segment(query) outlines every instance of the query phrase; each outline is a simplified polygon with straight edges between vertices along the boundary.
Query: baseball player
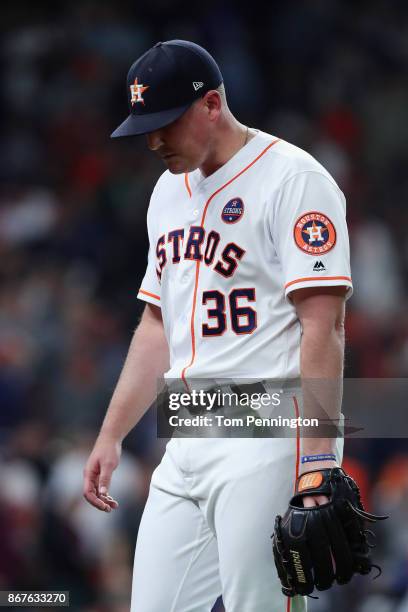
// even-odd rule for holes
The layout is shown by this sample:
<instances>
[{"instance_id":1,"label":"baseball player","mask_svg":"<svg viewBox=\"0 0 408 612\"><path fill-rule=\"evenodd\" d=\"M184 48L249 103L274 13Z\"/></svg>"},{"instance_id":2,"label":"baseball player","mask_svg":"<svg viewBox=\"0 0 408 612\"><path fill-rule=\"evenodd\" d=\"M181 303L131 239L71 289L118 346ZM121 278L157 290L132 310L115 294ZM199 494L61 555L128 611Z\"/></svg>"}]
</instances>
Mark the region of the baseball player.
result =
<instances>
[{"instance_id":1,"label":"baseball player","mask_svg":"<svg viewBox=\"0 0 408 612\"><path fill-rule=\"evenodd\" d=\"M352 291L344 196L330 174L309 154L273 135L243 125L229 112L220 68L208 52L192 42L177 40L156 43L130 67L127 82L130 115L111 136L118 137L145 134L148 148L161 158L167 168L154 187L146 219L150 245L147 269L137 296L146 304L100 432L84 471L84 497L97 508L108 513L119 505L108 493L113 471L119 463L122 441L155 399L158 378L177 379L187 387L192 379L326 379L335 382L330 389L303 403L305 415L314 415L313 403L324 404L330 414L339 413L343 362L345 301ZM299 437L276 438L172 437L161 462L154 472L136 544L131 612L209 612L221 593L227 612L292 612L306 610L306 595L316 588L327 588L339 575L340 564L333 540L326 551L325 566L331 577L311 585L303 551L289 545L289 561L284 558L285 522L281 520L275 539L275 556L283 555L283 565L276 570L271 542L275 516L283 513L295 491L300 513L329 507L335 477L341 479L342 439ZM293 416L299 416L299 402L292 402Z\"/></svg>"}]
</instances>

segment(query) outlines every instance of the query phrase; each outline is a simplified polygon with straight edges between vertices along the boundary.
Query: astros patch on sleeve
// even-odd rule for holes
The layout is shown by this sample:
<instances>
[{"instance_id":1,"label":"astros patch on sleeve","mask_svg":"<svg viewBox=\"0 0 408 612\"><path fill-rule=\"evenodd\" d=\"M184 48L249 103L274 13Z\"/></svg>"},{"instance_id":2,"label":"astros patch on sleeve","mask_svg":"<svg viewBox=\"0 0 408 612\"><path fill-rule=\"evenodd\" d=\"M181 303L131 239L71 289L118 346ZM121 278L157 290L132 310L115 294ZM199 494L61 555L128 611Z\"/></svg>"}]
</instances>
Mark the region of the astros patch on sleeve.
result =
<instances>
[{"instance_id":1,"label":"astros patch on sleeve","mask_svg":"<svg viewBox=\"0 0 408 612\"><path fill-rule=\"evenodd\" d=\"M345 200L341 191L334 182L324 174L317 171L306 171L293 176L282 187L281 198L276 213L273 233L284 274L284 290L287 297L294 289L317 286L344 286L348 287L347 298L352 294L352 286L349 257L349 242L345 214Z\"/></svg>"}]
</instances>

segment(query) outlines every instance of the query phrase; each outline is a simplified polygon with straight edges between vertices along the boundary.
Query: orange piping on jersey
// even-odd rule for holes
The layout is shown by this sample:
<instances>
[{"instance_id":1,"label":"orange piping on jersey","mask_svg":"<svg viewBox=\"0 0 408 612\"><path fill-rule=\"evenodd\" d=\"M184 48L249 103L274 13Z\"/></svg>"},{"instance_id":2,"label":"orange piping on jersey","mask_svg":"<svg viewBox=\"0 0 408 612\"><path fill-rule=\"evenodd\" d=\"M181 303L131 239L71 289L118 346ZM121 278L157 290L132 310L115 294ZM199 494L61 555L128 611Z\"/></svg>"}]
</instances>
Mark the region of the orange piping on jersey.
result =
<instances>
[{"instance_id":1,"label":"orange piping on jersey","mask_svg":"<svg viewBox=\"0 0 408 612\"><path fill-rule=\"evenodd\" d=\"M345 276L328 276L324 277L320 276L318 277L306 277L298 279L291 281L285 285L285 289L294 284L303 282L307 281L324 280L346 280L350 282L352 282L352 278Z\"/></svg>"},{"instance_id":2,"label":"orange piping on jersey","mask_svg":"<svg viewBox=\"0 0 408 612\"><path fill-rule=\"evenodd\" d=\"M189 182L188 173L185 173L184 178L185 176L185 185L191 199L192 196L192 193Z\"/></svg>"},{"instance_id":3,"label":"orange piping on jersey","mask_svg":"<svg viewBox=\"0 0 408 612\"><path fill-rule=\"evenodd\" d=\"M192 313L190 324L191 337L192 343L192 356L191 360L190 365L194 362L195 356L195 337L194 320L194 316L196 307L197 295L197 291L199 275L199 271L200 261L196 261L195 282L195 286L193 298ZM183 369L183 373L182 375L184 382L186 382L185 377L185 371L188 366Z\"/></svg>"},{"instance_id":4,"label":"orange piping on jersey","mask_svg":"<svg viewBox=\"0 0 408 612\"><path fill-rule=\"evenodd\" d=\"M160 301L160 296L154 294L146 291L142 289L139 289L139 293L141 293L154 298Z\"/></svg>"},{"instance_id":5,"label":"orange piping on jersey","mask_svg":"<svg viewBox=\"0 0 408 612\"><path fill-rule=\"evenodd\" d=\"M294 495L296 491L296 483L299 476L300 452L300 430L299 425L297 425L296 432L296 457L295 472L294 491ZM296 396L293 396L293 400L296 417L298 420L299 416L299 409L297 400ZM289 597L287 597L286 612L291 612L291 603L292 599Z\"/></svg>"},{"instance_id":6,"label":"orange piping on jersey","mask_svg":"<svg viewBox=\"0 0 408 612\"><path fill-rule=\"evenodd\" d=\"M190 326L192 346L192 356L188 365L183 368L181 375L182 380L188 389L188 384L185 377L186 371L194 363L196 351L195 346L195 338L194 323L197 295L200 265L201 261L196 261L196 267L195 282ZM252 166L275 144L280 141L280 139L276 139L266 146L256 158L239 172L213 193L207 201L204 209L201 221L201 227L203 227L207 210L209 205L213 198L245 172ZM188 179L185 179L187 189L189 189L188 182L187 184Z\"/></svg>"},{"instance_id":7,"label":"orange piping on jersey","mask_svg":"<svg viewBox=\"0 0 408 612\"><path fill-rule=\"evenodd\" d=\"M294 494L296 490L296 482L299 476L300 454L300 429L299 425L297 425L296 432L296 460L295 477L295 481ZM293 396L293 399L296 416L296 419L299 419L299 409L297 400L296 396Z\"/></svg>"},{"instance_id":8,"label":"orange piping on jersey","mask_svg":"<svg viewBox=\"0 0 408 612\"><path fill-rule=\"evenodd\" d=\"M296 494L296 484L299 477L300 455L300 427L297 423L296 432L296 455L295 472L294 489L293 493ZM299 408L296 396L292 396L296 418L299 419ZM289 597L287 597L286 612L291 612L291 603L292 599Z\"/></svg>"},{"instance_id":9,"label":"orange piping on jersey","mask_svg":"<svg viewBox=\"0 0 408 612\"><path fill-rule=\"evenodd\" d=\"M212 194L208 200L205 206L201 223L202 227L204 222L208 206L213 198L221 191L235 180L250 168L254 164L275 144L280 141L280 139L276 139L269 144L255 159L237 174L233 177L226 183Z\"/></svg>"}]
</instances>

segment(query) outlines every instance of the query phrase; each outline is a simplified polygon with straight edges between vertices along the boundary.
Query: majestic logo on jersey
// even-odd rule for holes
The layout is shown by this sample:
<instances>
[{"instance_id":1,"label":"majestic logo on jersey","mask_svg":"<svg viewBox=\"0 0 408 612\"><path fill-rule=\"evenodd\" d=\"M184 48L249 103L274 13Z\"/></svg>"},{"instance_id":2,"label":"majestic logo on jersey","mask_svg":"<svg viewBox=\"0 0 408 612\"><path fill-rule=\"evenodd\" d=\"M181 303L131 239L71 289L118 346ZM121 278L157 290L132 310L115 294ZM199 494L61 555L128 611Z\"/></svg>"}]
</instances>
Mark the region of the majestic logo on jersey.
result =
<instances>
[{"instance_id":1,"label":"majestic logo on jersey","mask_svg":"<svg viewBox=\"0 0 408 612\"><path fill-rule=\"evenodd\" d=\"M316 261L313 267L313 271L317 272L326 271L326 267L324 265L322 261Z\"/></svg>"},{"instance_id":2,"label":"majestic logo on jersey","mask_svg":"<svg viewBox=\"0 0 408 612\"><path fill-rule=\"evenodd\" d=\"M301 216L296 222L294 228L294 239L297 246L304 252L311 255L324 254L328 252L335 246L336 240L336 231L334 226L328 217L318 212L310 212Z\"/></svg>"},{"instance_id":3,"label":"majestic logo on jersey","mask_svg":"<svg viewBox=\"0 0 408 612\"><path fill-rule=\"evenodd\" d=\"M134 106L134 104L141 102L144 106L145 104L144 100L142 96L142 95L149 87L138 83L138 78L136 77L134 82L131 86L130 84L131 100L131 105Z\"/></svg>"},{"instance_id":4,"label":"majestic logo on jersey","mask_svg":"<svg viewBox=\"0 0 408 612\"><path fill-rule=\"evenodd\" d=\"M241 219L243 215L244 211L244 206L243 202L241 198L234 198L227 203L224 207L222 211L221 216L222 220L228 224L235 223Z\"/></svg>"}]
</instances>

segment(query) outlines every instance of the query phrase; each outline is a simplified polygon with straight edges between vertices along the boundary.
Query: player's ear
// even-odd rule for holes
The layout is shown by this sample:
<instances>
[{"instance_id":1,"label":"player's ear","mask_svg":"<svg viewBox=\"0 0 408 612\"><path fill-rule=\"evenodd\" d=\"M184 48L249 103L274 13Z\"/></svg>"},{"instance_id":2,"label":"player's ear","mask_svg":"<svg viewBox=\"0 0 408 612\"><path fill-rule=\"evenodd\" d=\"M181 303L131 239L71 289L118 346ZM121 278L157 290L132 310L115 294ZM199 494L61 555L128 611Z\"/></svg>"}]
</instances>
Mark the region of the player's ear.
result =
<instances>
[{"instance_id":1,"label":"player's ear","mask_svg":"<svg viewBox=\"0 0 408 612\"><path fill-rule=\"evenodd\" d=\"M215 119L219 115L221 111L222 103L221 97L218 91L214 90L209 90L211 91L207 92L203 98L204 105L207 112L210 118L211 119Z\"/></svg>"}]
</instances>

